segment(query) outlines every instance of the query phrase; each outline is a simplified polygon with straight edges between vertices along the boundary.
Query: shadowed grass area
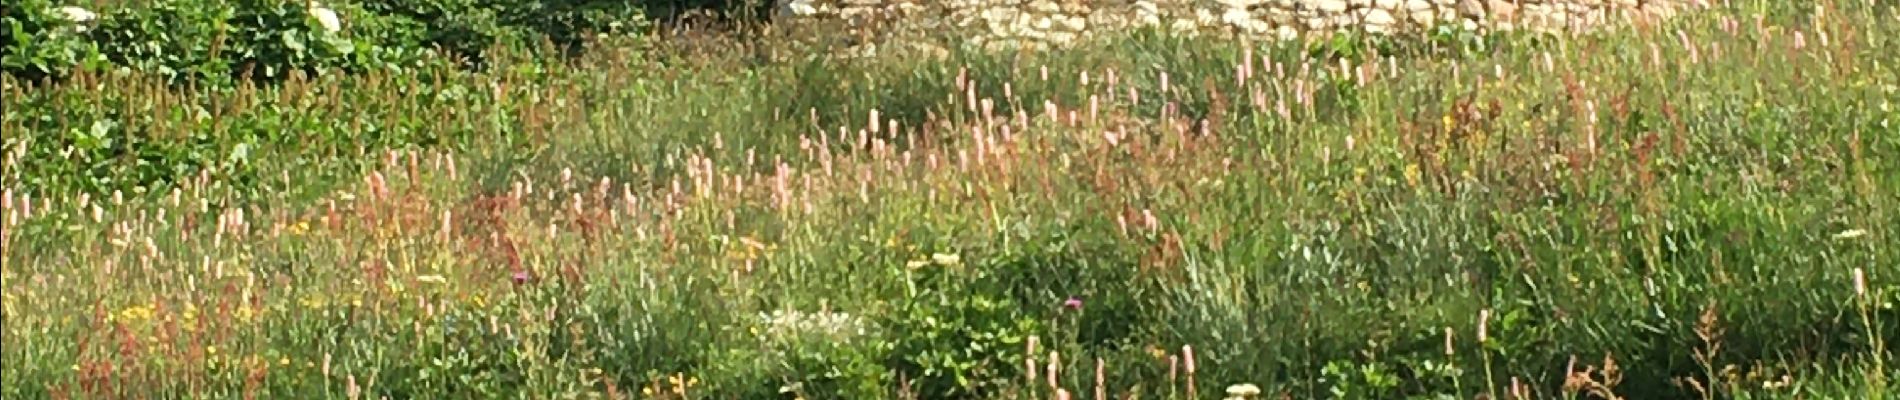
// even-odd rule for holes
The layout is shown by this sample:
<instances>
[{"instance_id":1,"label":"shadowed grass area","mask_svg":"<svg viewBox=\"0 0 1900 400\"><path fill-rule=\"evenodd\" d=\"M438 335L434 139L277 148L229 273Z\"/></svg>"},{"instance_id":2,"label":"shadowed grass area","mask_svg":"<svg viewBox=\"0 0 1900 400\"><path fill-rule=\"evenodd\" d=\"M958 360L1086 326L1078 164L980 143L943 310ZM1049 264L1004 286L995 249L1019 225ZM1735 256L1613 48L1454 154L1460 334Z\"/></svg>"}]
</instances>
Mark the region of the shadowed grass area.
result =
<instances>
[{"instance_id":1,"label":"shadowed grass area","mask_svg":"<svg viewBox=\"0 0 1900 400\"><path fill-rule=\"evenodd\" d=\"M1900 295L1900 120L1895 7L1826 1L1816 8L1733 6L1659 25L1574 36L1458 33L1259 44L1138 32L1061 51L829 58L809 49L709 36L686 53L653 41L605 42L561 63L523 59L501 49L482 73L447 68L290 78L281 84L210 88L170 85L137 72L80 74L50 87L9 81L0 126L5 132L4 345L0 350L0 398L159 397L490 398L1038 398L1078 397L1219 398L1230 385L1254 384L1265 398L1893 398Z\"/></svg>"}]
</instances>

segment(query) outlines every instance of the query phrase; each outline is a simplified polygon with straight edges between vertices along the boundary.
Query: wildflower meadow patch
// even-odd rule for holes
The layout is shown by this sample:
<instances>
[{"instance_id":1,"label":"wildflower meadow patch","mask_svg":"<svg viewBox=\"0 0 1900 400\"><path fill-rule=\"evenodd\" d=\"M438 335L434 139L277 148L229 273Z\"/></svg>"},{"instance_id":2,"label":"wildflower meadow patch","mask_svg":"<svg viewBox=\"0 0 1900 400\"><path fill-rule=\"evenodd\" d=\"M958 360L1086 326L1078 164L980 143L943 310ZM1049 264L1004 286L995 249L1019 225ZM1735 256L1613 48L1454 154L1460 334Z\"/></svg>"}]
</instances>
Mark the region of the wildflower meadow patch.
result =
<instances>
[{"instance_id":1,"label":"wildflower meadow patch","mask_svg":"<svg viewBox=\"0 0 1900 400\"><path fill-rule=\"evenodd\" d=\"M1264 43L1143 30L1036 52L971 49L845 57L772 25L636 30L614 35L577 35L626 11L562 5L540 13L464 4L469 13L395 15L384 1L292 3L243 11L245 22L185 10L231 4L182 0L152 6L30 3L44 12L7 11L4 18L39 44L8 38L0 157L0 397L11 398L1005 398L1012 399L1895 398L1900 314L1900 10L1882 1L1722 2L1695 14L1584 33L1443 31L1401 35L1338 34ZM252 64L280 66L268 80L237 73L242 49L292 49ZM147 42L160 31L205 41ZM466 30L411 30L422 20ZM268 43L230 33L276 31Z\"/></svg>"}]
</instances>

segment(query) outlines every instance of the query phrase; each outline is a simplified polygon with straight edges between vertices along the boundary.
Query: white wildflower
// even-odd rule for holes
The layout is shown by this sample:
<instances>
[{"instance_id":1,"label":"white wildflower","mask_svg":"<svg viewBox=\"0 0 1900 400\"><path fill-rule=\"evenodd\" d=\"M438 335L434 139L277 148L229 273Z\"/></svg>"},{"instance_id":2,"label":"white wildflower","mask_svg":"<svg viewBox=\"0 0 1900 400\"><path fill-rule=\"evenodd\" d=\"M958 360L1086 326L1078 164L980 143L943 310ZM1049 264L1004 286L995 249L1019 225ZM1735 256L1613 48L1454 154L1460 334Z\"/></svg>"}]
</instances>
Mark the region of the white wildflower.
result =
<instances>
[{"instance_id":1,"label":"white wildflower","mask_svg":"<svg viewBox=\"0 0 1900 400\"><path fill-rule=\"evenodd\" d=\"M79 32L85 32L89 29L92 22L96 21L98 17L96 13L81 7L73 6L63 6L53 10L66 20L74 25L72 31Z\"/></svg>"},{"instance_id":2,"label":"white wildflower","mask_svg":"<svg viewBox=\"0 0 1900 400\"><path fill-rule=\"evenodd\" d=\"M75 6L62 6L56 10L70 22L81 24L87 23L97 19L97 14L84 8Z\"/></svg>"},{"instance_id":3,"label":"white wildflower","mask_svg":"<svg viewBox=\"0 0 1900 400\"><path fill-rule=\"evenodd\" d=\"M781 339L804 335L818 335L836 338L845 338L866 335L868 323L851 314L839 312L828 312L808 313L797 311L779 311L760 314L766 328L764 333L771 337Z\"/></svg>"},{"instance_id":4,"label":"white wildflower","mask_svg":"<svg viewBox=\"0 0 1900 400\"><path fill-rule=\"evenodd\" d=\"M339 17L335 11L320 4L319 2L312 1L307 4L307 12L311 17L316 19L325 32L329 32L333 33L341 30L341 22Z\"/></svg>"},{"instance_id":5,"label":"white wildflower","mask_svg":"<svg viewBox=\"0 0 1900 400\"><path fill-rule=\"evenodd\" d=\"M931 256L932 261L940 265L956 265L960 264L960 256L956 254L950 254L938 253Z\"/></svg>"},{"instance_id":6,"label":"white wildflower","mask_svg":"<svg viewBox=\"0 0 1900 400\"><path fill-rule=\"evenodd\" d=\"M1852 229L1840 232L1834 235L1834 239L1855 239L1866 235L1867 231L1863 229Z\"/></svg>"},{"instance_id":7,"label":"white wildflower","mask_svg":"<svg viewBox=\"0 0 1900 400\"><path fill-rule=\"evenodd\" d=\"M780 16L787 17L802 17L815 15L820 13L821 11L815 1L811 0L785 0L780 2L778 9Z\"/></svg>"},{"instance_id":8,"label":"white wildflower","mask_svg":"<svg viewBox=\"0 0 1900 400\"><path fill-rule=\"evenodd\" d=\"M1227 387L1226 391L1230 399L1248 399L1259 395L1261 391L1260 388L1252 384L1244 383Z\"/></svg>"}]
</instances>

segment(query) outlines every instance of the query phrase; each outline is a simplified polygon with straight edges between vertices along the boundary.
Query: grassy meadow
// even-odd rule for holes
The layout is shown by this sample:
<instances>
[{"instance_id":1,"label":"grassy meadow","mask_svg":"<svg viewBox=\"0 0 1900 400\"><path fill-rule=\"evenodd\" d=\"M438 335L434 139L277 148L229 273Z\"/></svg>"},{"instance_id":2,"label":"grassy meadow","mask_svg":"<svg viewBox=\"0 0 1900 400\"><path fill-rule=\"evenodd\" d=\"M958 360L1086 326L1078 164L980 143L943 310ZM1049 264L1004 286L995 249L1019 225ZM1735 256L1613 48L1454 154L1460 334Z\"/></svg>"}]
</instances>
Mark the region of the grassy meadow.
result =
<instances>
[{"instance_id":1,"label":"grassy meadow","mask_svg":"<svg viewBox=\"0 0 1900 400\"><path fill-rule=\"evenodd\" d=\"M566 56L502 46L478 69L450 62L200 84L131 68L90 68L51 81L5 77L0 126L4 138L0 398L623 399L1204 399L1900 399L1900 52L1900 8L1888 1L1840 1L1732 4L1673 20L1573 36L1442 31L1397 37L1325 36L1294 42L1254 42L1134 32L1056 51L828 57L768 29L613 37Z\"/></svg>"}]
</instances>

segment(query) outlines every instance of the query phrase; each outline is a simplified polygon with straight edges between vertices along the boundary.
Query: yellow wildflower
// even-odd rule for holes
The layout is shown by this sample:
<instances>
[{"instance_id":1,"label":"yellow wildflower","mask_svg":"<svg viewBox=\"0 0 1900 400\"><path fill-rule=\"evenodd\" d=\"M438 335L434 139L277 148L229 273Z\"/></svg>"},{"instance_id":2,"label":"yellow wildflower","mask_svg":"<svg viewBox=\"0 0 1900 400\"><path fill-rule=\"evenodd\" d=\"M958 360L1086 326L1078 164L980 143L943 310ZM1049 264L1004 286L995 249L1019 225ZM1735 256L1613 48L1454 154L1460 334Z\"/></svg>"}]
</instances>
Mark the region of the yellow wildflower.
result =
<instances>
[{"instance_id":1,"label":"yellow wildflower","mask_svg":"<svg viewBox=\"0 0 1900 400\"><path fill-rule=\"evenodd\" d=\"M126 308L118 313L112 315L108 315L108 321L130 323L136 323L145 321L151 318L154 313L154 306L139 305Z\"/></svg>"},{"instance_id":2,"label":"yellow wildflower","mask_svg":"<svg viewBox=\"0 0 1900 400\"><path fill-rule=\"evenodd\" d=\"M1419 166L1416 164L1407 164L1404 169L1404 177L1408 185L1412 187L1416 187L1420 184L1421 176L1422 175Z\"/></svg>"},{"instance_id":3,"label":"yellow wildflower","mask_svg":"<svg viewBox=\"0 0 1900 400\"><path fill-rule=\"evenodd\" d=\"M323 298L313 295L309 295L300 300L300 302L306 309L318 309L324 307L326 303Z\"/></svg>"}]
</instances>

